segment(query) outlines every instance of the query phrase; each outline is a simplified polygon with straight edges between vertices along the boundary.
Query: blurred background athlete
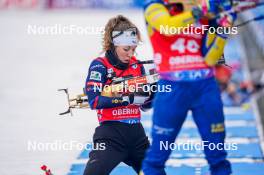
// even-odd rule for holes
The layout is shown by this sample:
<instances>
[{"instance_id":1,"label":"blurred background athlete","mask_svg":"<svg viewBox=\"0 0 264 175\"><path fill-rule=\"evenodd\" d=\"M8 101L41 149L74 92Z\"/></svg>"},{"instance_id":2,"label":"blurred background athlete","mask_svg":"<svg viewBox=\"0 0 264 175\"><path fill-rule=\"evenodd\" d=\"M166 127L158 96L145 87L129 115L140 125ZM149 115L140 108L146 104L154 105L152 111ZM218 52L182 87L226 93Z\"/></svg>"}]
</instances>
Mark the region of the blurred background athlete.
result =
<instances>
[{"instance_id":1,"label":"blurred background athlete","mask_svg":"<svg viewBox=\"0 0 264 175\"><path fill-rule=\"evenodd\" d=\"M147 153L143 163L143 173L146 175L162 175L166 174L164 170L166 160L170 157L171 150L161 149L160 146L161 142L170 144L174 142L181 128L189 110L192 111L193 117L203 141L207 141L211 144L219 145L218 149L211 150L207 147L204 147L205 156L210 166L211 175L228 175L232 173L230 163L226 158L228 153L224 150L225 132L223 105L220 95L220 91L214 76L214 67L223 54L224 47L226 43L227 35L221 32L217 32L212 34L202 32L200 27L203 25L208 25L215 28L232 26L235 19L235 14L220 15L222 11L230 9L232 5L227 1L204 1L200 2L184 0L154 0L146 2L144 14L151 43L152 43L154 54L154 58L160 77L159 85L171 85L173 91L169 92L158 92L155 97L154 104L153 124L151 133L152 137L152 143ZM188 31L197 31L194 33L161 33L161 26L166 27L188 27ZM210 20L208 20L209 16L210 11Z\"/></svg>"}]
</instances>

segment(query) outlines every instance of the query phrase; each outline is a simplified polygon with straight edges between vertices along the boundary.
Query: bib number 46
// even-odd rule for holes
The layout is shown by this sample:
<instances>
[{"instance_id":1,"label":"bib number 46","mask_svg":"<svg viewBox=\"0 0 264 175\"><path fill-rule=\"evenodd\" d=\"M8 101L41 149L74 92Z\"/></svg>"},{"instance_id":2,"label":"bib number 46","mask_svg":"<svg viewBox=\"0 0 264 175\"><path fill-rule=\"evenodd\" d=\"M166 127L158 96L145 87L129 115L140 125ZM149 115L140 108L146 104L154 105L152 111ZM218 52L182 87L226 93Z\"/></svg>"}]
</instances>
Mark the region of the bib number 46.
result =
<instances>
[{"instance_id":1,"label":"bib number 46","mask_svg":"<svg viewBox=\"0 0 264 175\"><path fill-rule=\"evenodd\" d=\"M195 53L199 52L200 47L198 43L194 40L188 40L184 38L180 38L176 40L171 46L171 50L173 51L177 51L182 54L187 52Z\"/></svg>"}]
</instances>

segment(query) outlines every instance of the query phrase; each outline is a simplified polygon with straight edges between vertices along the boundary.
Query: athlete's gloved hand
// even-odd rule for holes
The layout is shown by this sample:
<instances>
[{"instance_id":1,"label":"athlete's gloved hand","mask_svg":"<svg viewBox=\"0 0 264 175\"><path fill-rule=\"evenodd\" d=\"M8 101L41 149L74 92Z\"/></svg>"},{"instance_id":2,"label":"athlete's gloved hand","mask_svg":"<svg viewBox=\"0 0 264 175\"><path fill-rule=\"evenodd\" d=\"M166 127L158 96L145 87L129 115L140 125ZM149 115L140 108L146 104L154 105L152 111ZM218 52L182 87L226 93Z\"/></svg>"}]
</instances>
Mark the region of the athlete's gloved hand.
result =
<instances>
[{"instance_id":1,"label":"athlete's gloved hand","mask_svg":"<svg viewBox=\"0 0 264 175\"><path fill-rule=\"evenodd\" d=\"M155 94L157 91L157 83L154 83L150 85L150 89L151 89L149 93L149 97L140 107L141 110L145 112L146 111L152 108L153 101L155 96Z\"/></svg>"},{"instance_id":2,"label":"athlete's gloved hand","mask_svg":"<svg viewBox=\"0 0 264 175\"><path fill-rule=\"evenodd\" d=\"M217 29L221 28L232 27L237 17L237 14L235 13L230 13L231 9L232 9L232 5L231 1L220 1L218 2L214 0L208 0L208 1L209 2L204 4L205 7L207 3L207 7L204 8L208 10L208 13L214 14L213 17L214 15L213 19L210 19L209 22L210 27L213 27ZM216 33L225 38L228 37L228 34L221 34L224 32L218 32Z\"/></svg>"},{"instance_id":3,"label":"athlete's gloved hand","mask_svg":"<svg viewBox=\"0 0 264 175\"><path fill-rule=\"evenodd\" d=\"M140 107L140 109L145 112L152 108L152 105L154 97L155 94L153 93L152 92L150 96Z\"/></svg>"},{"instance_id":4,"label":"athlete's gloved hand","mask_svg":"<svg viewBox=\"0 0 264 175\"><path fill-rule=\"evenodd\" d=\"M139 105L145 104L144 103L149 97L150 96L145 96L133 94L129 94L129 95L122 96L122 104L125 106L132 104Z\"/></svg>"},{"instance_id":5,"label":"athlete's gloved hand","mask_svg":"<svg viewBox=\"0 0 264 175\"><path fill-rule=\"evenodd\" d=\"M231 29L226 29L232 27L237 17L237 15L232 13L233 14L228 14L222 13L224 14L220 14L216 19L210 20L209 21L209 25L210 27L214 27L217 35L221 37L226 39L229 36Z\"/></svg>"},{"instance_id":6,"label":"athlete's gloved hand","mask_svg":"<svg viewBox=\"0 0 264 175\"><path fill-rule=\"evenodd\" d=\"M233 14L223 14L221 15L216 19L217 25L223 28L231 28L233 25L237 17L237 15L232 13ZM221 32L223 33L218 32L217 34L223 38L227 38L229 34L226 32Z\"/></svg>"},{"instance_id":7,"label":"athlete's gloved hand","mask_svg":"<svg viewBox=\"0 0 264 175\"><path fill-rule=\"evenodd\" d=\"M225 27L232 27L236 18L236 15L234 14L220 14L220 15L216 20L216 21L218 25L218 26Z\"/></svg>"}]
</instances>

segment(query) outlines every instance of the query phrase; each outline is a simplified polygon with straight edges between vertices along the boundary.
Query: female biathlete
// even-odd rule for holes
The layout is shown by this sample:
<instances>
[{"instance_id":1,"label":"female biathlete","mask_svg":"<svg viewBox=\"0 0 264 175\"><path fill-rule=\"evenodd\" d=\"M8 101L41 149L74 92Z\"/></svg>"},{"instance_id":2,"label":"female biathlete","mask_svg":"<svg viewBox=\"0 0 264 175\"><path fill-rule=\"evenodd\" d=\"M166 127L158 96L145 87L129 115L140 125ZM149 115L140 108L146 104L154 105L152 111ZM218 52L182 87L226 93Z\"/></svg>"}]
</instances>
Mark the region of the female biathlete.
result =
<instances>
[{"instance_id":1,"label":"female biathlete","mask_svg":"<svg viewBox=\"0 0 264 175\"><path fill-rule=\"evenodd\" d=\"M140 109L145 109L150 107L151 98L148 96L144 96L133 94L128 94L115 97L103 94L98 87L102 86L111 85L114 79L117 78L130 76L131 77L141 76L145 74L144 67L138 61L134 54L139 41L140 41L140 33L137 27L125 17L120 15L109 20L105 27L105 31L103 39L103 49L106 55L93 60L90 66L86 82L86 92L88 96L88 100L91 108L96 110L100 125L96 129L93 138L94 144L99 144L98 147L103 149L92 150L89 155L89 159L83 175L108 175L121 161L132 167L138 173L141 168L141 164L145 154L145 152L149 145L149 142L144 130L140 121L141 116Z\"/></svg>"}]
</instances>

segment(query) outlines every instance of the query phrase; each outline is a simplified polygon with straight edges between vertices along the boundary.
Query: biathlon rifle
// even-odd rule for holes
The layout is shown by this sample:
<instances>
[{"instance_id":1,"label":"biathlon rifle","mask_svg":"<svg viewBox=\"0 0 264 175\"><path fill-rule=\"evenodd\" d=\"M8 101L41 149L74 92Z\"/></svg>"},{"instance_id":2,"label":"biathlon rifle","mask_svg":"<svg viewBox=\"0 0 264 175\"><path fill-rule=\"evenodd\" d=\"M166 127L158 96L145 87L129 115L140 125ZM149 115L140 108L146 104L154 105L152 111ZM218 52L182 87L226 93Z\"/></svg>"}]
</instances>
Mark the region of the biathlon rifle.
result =
<instances>
[{"instance_id":1,"label":"biathlon rifle","mask_svg":"<svg viewBox=\"0 0 264 175\"><path fill-rule=\"evenodd\" d=\"M64 89L58 89L58 91L62 91L65 92L67 100L68 107L67 111L61 113L58 115L64 115L70 113L72 117L73 116L72 109L76 108L78 109L89 108L88 100L87 95L86 95L84 90L83 89L83 93L75 96L74 98L70 98L70 96L68 88Z\"/></svg>"},{"instance_id":2,"label":"biathlon rifle","mask_svg":"<svg viewBox=\"0 0 264 175\"><path fill-rule=\"evenodd\" d=\"M140 76L136 77L121 77L113 78L112 84L104 87L101 94L102 96L113 97L118 97L124 94L123 90L126 89L131 89L128 87L136 86L137 84L144 85L149 85L154 84L158 81L159 77L157 73L152 69L149 75ZM69 91L66 87L66 89L60 89L57 91L61 91L65 93L66 95L67 100L68 108L65 112L60 113L59 115L64 115L70 113L72 117L73 116L72 109L83 109L90 108L88 101L88 98L85 92L85 89L83 89L83 93L75 96L76 97L72 98L71 99ZM134 64L154 64L153 60L149 60L147 61L139 61ZM133 90L132 91L124 92L127 93L134 93Z\"/></svg>"}]
</instances>

